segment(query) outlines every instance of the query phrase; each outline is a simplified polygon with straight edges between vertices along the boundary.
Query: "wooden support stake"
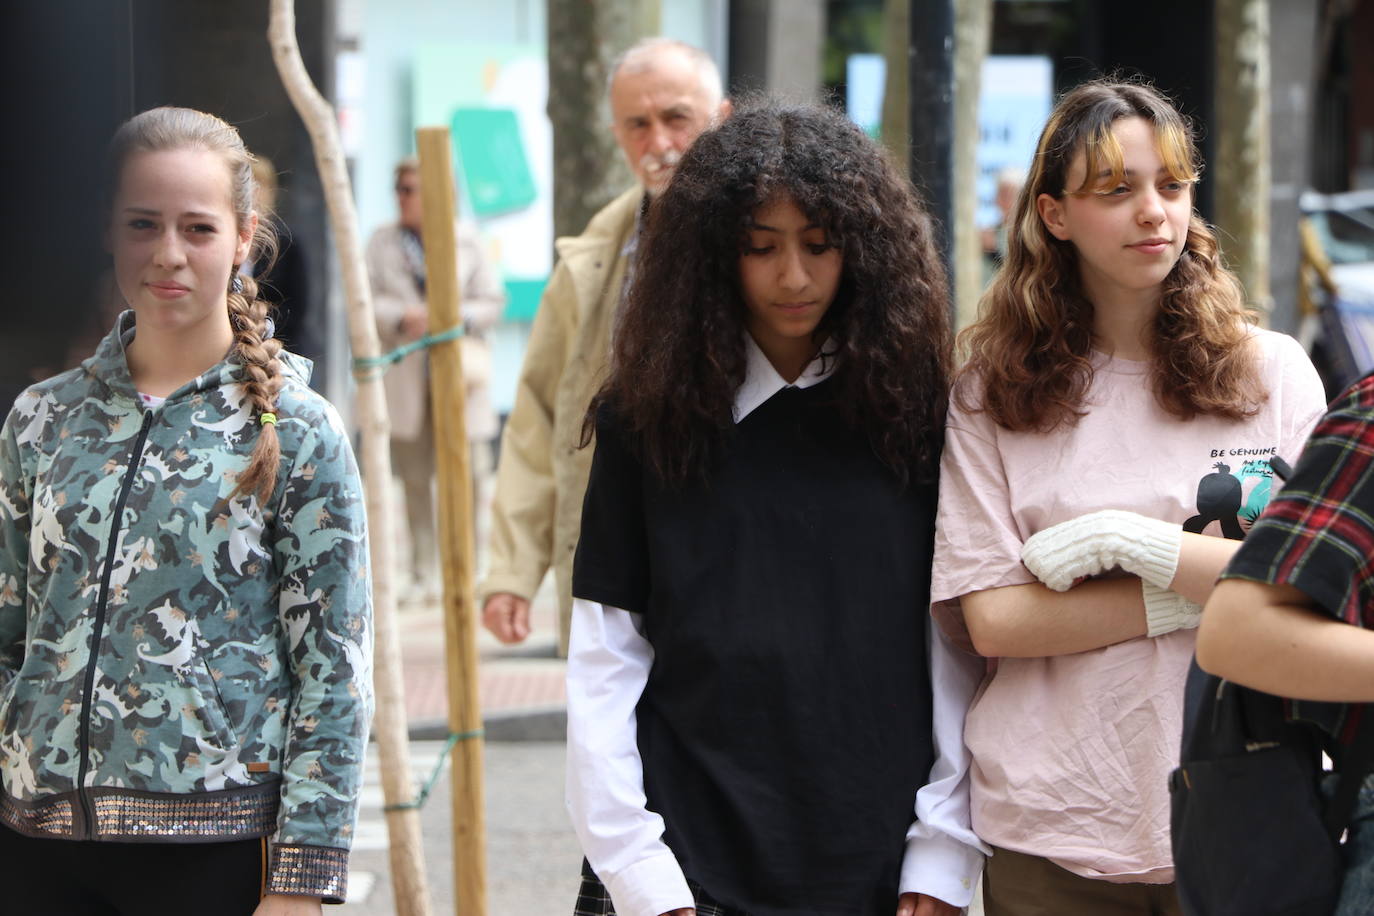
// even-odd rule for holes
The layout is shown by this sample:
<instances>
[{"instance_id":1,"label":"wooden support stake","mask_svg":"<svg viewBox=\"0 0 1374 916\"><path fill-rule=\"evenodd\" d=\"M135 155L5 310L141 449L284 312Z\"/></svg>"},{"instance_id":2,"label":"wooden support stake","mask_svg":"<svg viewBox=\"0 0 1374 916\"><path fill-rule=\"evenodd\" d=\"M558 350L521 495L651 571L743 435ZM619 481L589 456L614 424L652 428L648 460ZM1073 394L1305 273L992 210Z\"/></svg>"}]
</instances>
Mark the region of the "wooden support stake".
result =
<instances>
[{"instance_id":1,"label":"wooden support stake","mask_svg":"<svg viewBox=\"0 0 1374 916\"><path fill-rule=\"evenodd\" d=\"M482 720L479 702L473 585L474 557L473 501L460 339L453 339L430 347L430 386L438 487L447 666L449 731L461 737L452 754L453 845L456 912L466 916L485 916L487 911L485 814L484 809ZM417 128L423 214L423 231L430 333L439 333L460 323L453 161L448 128Z\"/></svg>"},{"instance_id":2,"label":"wooden support stake","mask_svg":"<svg viewBox=\"0 0 1374 916\"><path fill-rule=\"evenodd\" d=\"M357 417L360 432L365 503L368 517L375 642L374 682L377 701L372 731L378 745L385 802L389 805L413 801L415 794L410 765L401 655L395 622L394 519L389 442L389 418L379 373L358 380ZM309 132L326 201L343 280L352 354L359 358L373 358L381 353L351 190L333 109L319 93L304 67L296 39L293 0L271 0L268 36L276 66L289 97ZM390 846L391 877L397 916L429 916L430 909L417 809L389 811L386 816Z\"/></svg>"}]
</instances>

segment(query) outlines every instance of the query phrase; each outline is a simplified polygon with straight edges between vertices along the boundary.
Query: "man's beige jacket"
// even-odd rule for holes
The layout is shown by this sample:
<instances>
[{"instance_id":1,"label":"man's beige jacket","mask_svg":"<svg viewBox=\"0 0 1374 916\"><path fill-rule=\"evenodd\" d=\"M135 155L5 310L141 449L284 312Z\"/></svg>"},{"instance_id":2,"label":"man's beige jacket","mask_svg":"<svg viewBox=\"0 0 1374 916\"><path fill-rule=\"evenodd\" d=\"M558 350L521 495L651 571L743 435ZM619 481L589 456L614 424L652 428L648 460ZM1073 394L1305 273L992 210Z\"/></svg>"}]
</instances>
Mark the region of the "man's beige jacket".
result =
<instances>
[{"instance_id":1,"label":"man's beige jacket","mask_svg":"<svg viewBox=\"0 0 1374 916\"><path fill-rule=\"evenodd\" d=\"M559 260L542 297L526 351L513 408L503 434L492 513L488 574L478 589L479 603L495 592L508 592L531 600L549 567L553 567L559 603L559 652L566 656L571 611L572 560L579 534L581 509L593 448L578 448L583 420L592 396L605 378L609 357L611 332L629 261L622 253L634 228L644 191L636 185L598 212L581 235L556 241Z\"/></svg>"}]
</instances>

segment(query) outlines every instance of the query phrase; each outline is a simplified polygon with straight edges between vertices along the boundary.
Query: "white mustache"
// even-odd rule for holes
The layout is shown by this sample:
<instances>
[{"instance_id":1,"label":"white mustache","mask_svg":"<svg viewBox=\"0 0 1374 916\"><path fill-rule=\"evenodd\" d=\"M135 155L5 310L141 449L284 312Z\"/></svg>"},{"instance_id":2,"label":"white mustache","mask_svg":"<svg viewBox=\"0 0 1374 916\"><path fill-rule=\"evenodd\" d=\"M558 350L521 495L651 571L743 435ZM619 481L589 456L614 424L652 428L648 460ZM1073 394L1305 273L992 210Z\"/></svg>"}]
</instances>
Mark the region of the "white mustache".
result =
<instances>
[{"instance_id":1,"label":"white mustache","mask_svg":"<svg viewBox=\"0 0 1374 916\"><path fill-rule=\"evenodd\" d=\"M643 155L639 161L640 168L647 174L656 176L658 173L672 170L680 161L683 155L675 150L669 150L661 155L650 153Z\"/></svg>"}]
</instances>

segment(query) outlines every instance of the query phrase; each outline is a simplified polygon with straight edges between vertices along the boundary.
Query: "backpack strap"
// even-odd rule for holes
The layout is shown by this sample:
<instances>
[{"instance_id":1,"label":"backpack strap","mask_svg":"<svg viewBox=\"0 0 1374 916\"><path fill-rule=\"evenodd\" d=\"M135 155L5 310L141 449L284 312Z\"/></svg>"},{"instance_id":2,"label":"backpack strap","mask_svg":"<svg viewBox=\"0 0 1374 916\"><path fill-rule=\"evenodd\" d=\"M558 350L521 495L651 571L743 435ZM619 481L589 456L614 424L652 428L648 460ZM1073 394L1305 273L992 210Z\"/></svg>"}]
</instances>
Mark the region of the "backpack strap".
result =
<instances>
[{"instance_id":1,"label":"backpack strap","mask_svg":"<svg viewBox=\"0 0 1374 916\"><path fill-rule=\"evenodd\" d=\"M1349 822L1360 788L1374 766L1374 728L1370 727L1369 707L1362 705L1354 707L1354 714L1359 717L1353 742L1342 752L1339 774L1335 790L1324 812L1323 821L1333 841L1338 843Z\"/></svg>"}]
</instances>

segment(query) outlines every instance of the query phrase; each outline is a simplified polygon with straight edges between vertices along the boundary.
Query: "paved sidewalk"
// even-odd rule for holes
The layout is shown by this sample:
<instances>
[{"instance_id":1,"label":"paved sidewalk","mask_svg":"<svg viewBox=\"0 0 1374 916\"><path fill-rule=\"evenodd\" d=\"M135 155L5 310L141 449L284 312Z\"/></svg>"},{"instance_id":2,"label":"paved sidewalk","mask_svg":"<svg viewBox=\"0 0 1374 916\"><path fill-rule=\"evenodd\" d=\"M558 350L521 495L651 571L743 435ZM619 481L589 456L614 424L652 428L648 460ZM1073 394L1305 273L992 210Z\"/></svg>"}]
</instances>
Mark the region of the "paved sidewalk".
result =
<instances>
[{"instance_id":1,"label":"paved sidewalk","mask_svg":"<svg viewBox=\"0 0 1374 916\"><path fill-rule=\"evenodd\" d=\"M564 746L561 742L526 741L489 743L485 752L488 916L556 916L571 913L577 890L581 854L563 805ZM359 824L350 861L349 904L325 909L326 916L396 916L392 885L375 745L369 751ZM420 816L424 856L433 916L455 915L450 778L447 764ZM438 741L419 741L411 743L411 761L417 783L430 776L443 748Z\"/></svg>"},{"instance_id":2,"label":"paved sidewalk","mask_svg":"<svg viewBox=\"0 0 1374 916\"><path fill-rule=\"evenodd\" d=\"M572 912L577 889L581 854L563 805L564 748L561 742L525 741L487 744L484 762L486 798L488 916L558 916ZM377 760L376 747L369 748L359 825L350 862L349 901L345 906L325 908L328 916L395 916ZM447 765L426 805L420 812L424 857L433 916L455 915L449 772ZM411 760L417 783L430 776L443 748L438 741L418 741L411 744ZM982 916L981 900L976 900L968 916Z\"/></svg>"},{"instance_id":3,"label":"paved sidewalk","mask_svg":"<svg viewBox=\"0 0 1374 916\"><path fill-rule=\"evenodd\" d=\"M506 647L478 625L479 691L488 740L563 740L566 724L565 661L556 656L556 601L550 587L540 591L532 606L532 635L523 645ZM397 613L408 718L412 739L441 739L448 734L444 623L439 605L405 606Z\"/></svg>"}]
</instances>

